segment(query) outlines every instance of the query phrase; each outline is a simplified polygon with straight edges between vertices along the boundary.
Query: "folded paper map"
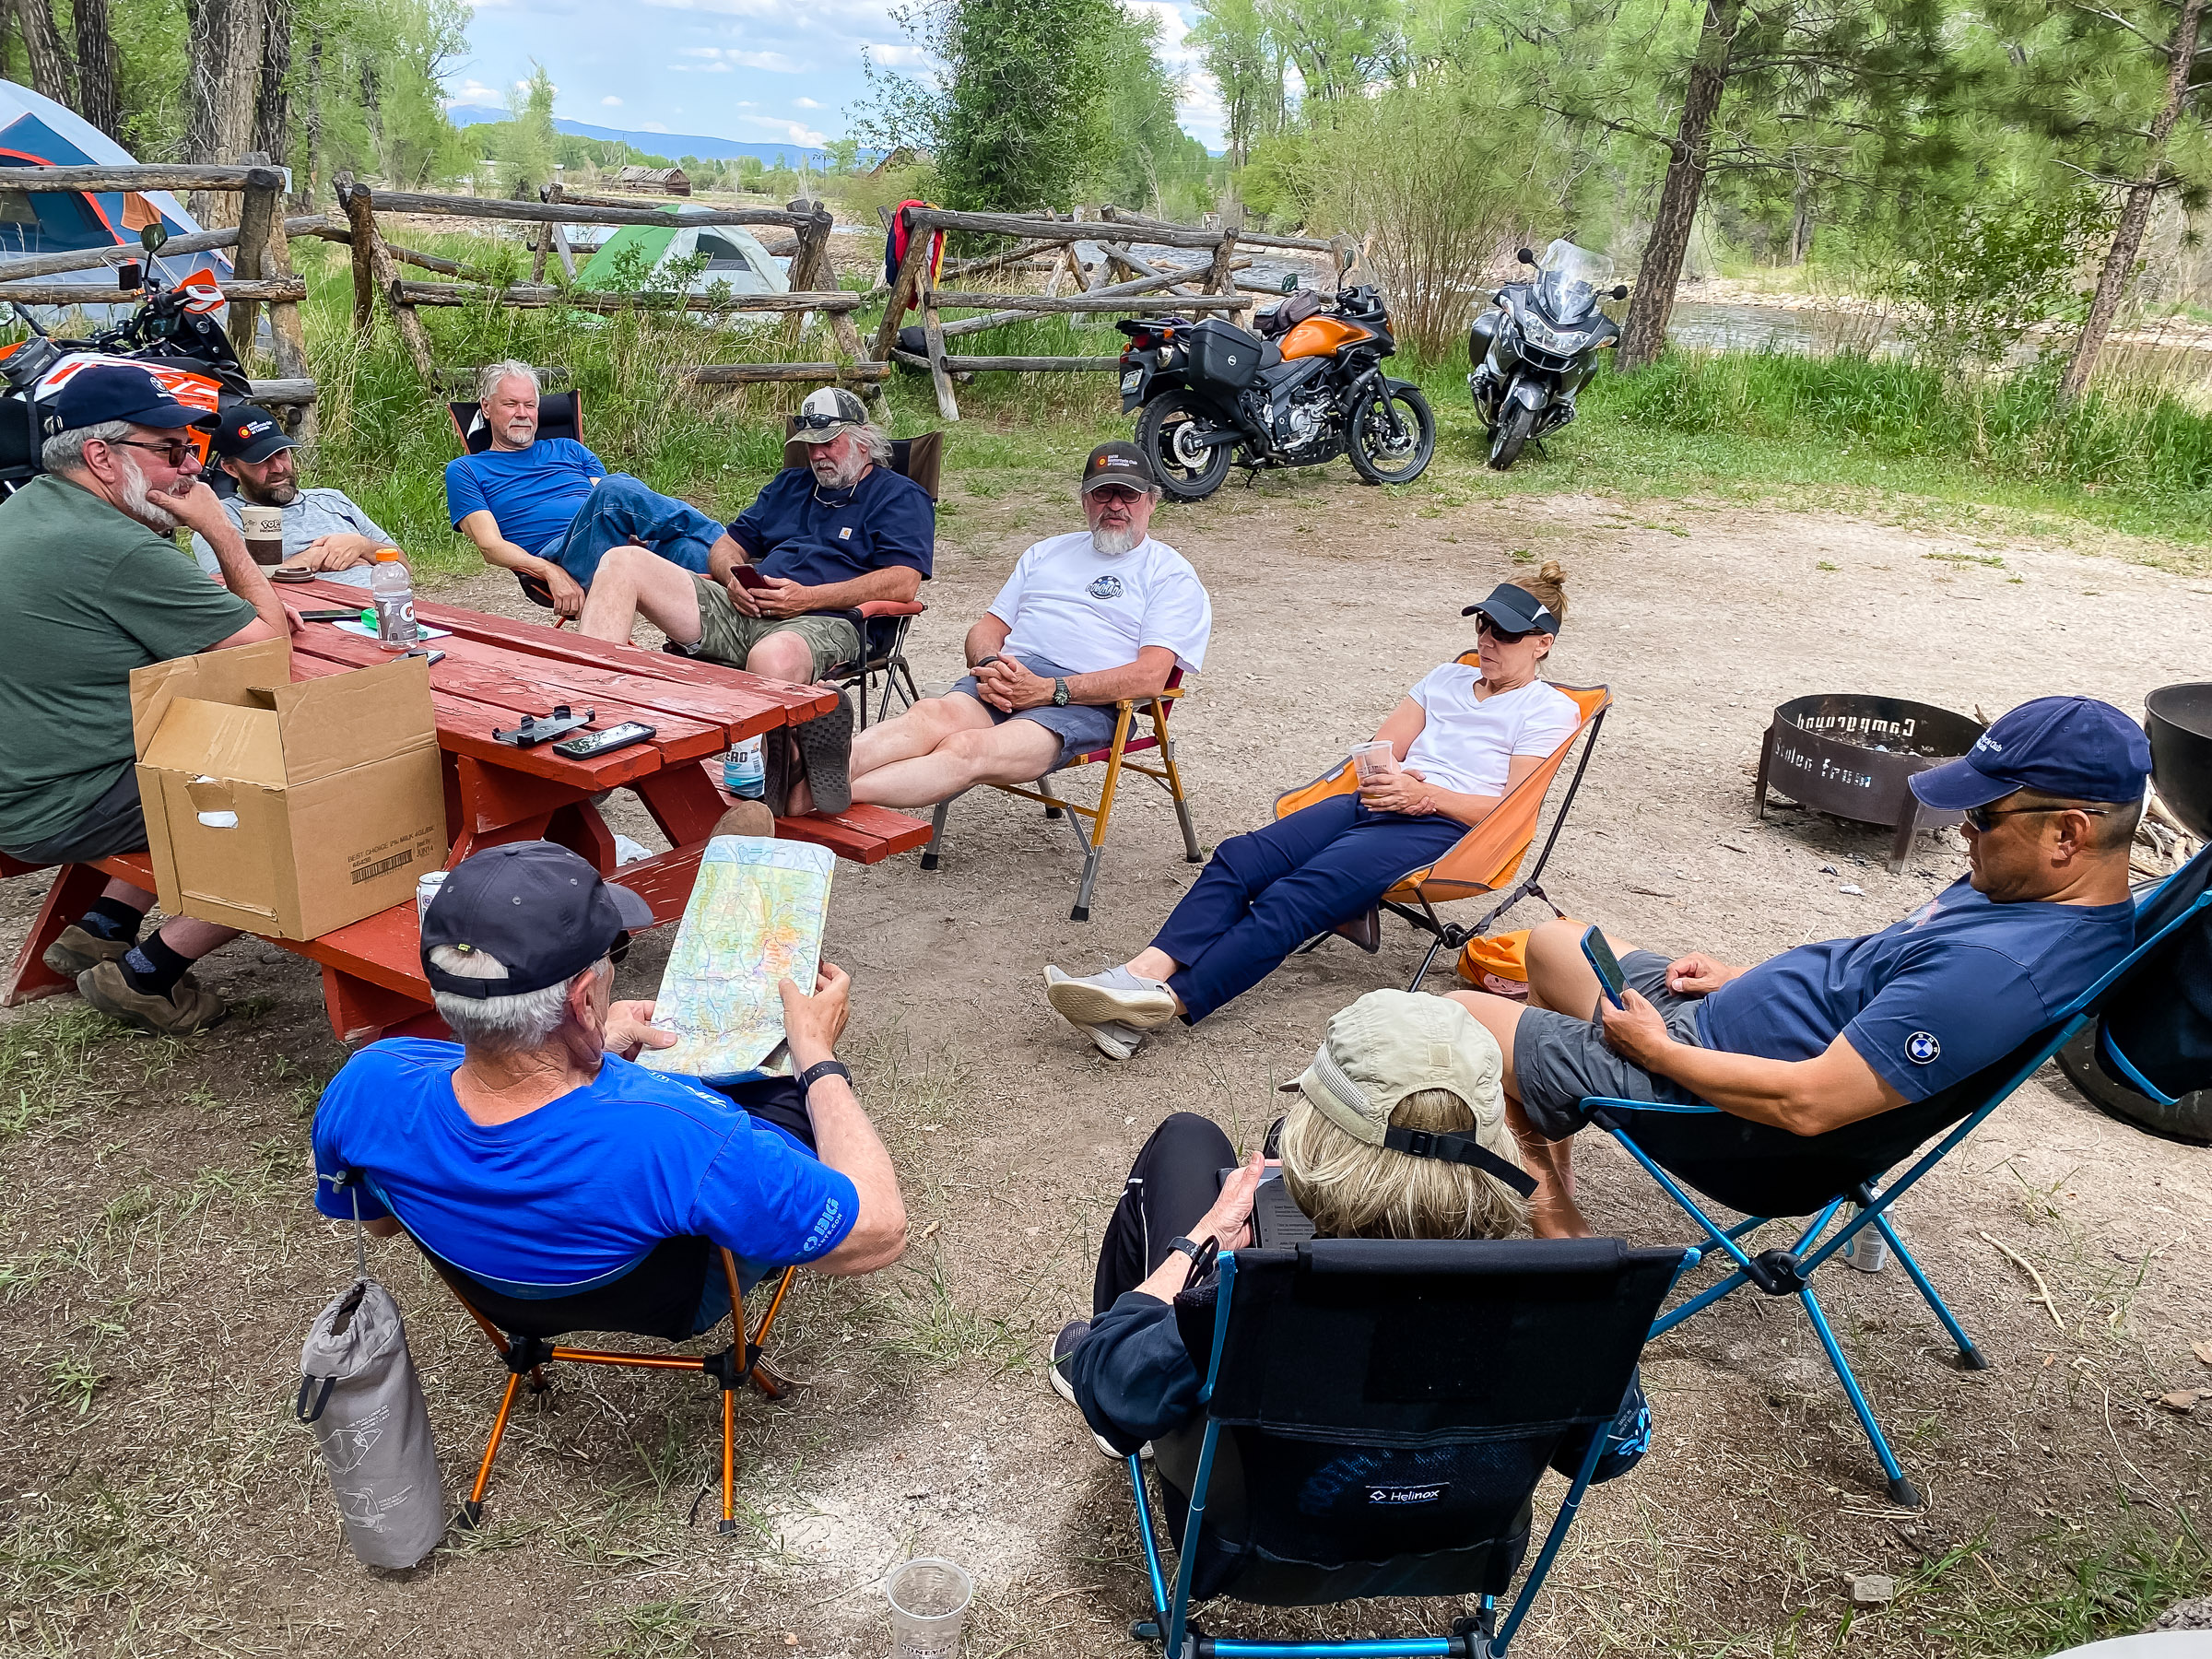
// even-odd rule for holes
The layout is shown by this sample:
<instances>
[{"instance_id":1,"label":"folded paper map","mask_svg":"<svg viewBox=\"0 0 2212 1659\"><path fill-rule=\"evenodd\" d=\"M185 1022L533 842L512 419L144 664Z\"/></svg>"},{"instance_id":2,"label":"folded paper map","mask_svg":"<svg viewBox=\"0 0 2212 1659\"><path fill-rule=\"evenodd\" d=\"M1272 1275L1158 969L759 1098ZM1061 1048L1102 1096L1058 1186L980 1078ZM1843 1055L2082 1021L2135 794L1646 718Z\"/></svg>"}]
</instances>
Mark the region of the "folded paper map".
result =
<instances>
[{"instance_id":1,"label":"folded paper map","mask_svg":"<svg viewBox=\"0 0 2212 1659\"><path fill-rule=\"evenodd\" d=\"M763 838L725 836L709 841L656 999L654 1024L679 1036L674 1047L642 1050L639 1063L650 1069L724 1081L788 1071L779 985L787 977L810 993L815 982L835 854L818 845Z\"/></svg>"}]
</instances>

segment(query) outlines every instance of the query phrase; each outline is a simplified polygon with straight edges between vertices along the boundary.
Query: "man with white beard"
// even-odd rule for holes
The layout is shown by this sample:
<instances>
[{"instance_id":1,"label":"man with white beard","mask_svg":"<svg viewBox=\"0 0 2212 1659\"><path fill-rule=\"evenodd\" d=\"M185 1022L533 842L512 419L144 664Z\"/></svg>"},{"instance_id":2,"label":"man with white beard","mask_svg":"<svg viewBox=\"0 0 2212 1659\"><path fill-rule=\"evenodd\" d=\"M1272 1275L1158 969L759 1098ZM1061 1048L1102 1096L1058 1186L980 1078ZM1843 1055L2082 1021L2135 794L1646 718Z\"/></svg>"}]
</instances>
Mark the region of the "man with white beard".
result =
<instances>
[{"instance_id":1,"label":"man with white beard","mask_svg":"<svg viewBox=\"0 0 2212 1659\"><path fill-rule=\"evenodd\" d=\"M933 805L978 784L1032 782L1074 756L1112 744L1119 700L1140 698L1161 689L1178 666L1194 673L1201 666L1211 630L1210 601L1194 570L1178 552L1147 534L1160 492L1144 451L1127 442L1108 442L1091 452L1080 477L1088 530L1042 540L1028 548L985 614L968 632L964 649L971 672L947 693L857 735L851 756L851 791L853 800L903 808ZM804 788L793 789L792 810L808 810Z\"/></svg>"},{"instance_id":2,"label":"man with white beard","mask_svg":"<svg viewBox=\"0 0 2212 1659\"><path fill-rule=\"evenodd\" d=\"M0 506L0 731L6 732L7 766L0 769L0 849L30 865L86 863L147 845L135 774L129 673L154 663L288 635L288 616L208 486L185 429L212 426L217 417L175 402L144 369L96 364L64 382L50 407L39 476ZM157 1034L190 1035L221 1018L226 1006L187 975L194 961L236 935L236 930L175 916L142 943L137 934L155 894L114 879L99 900L43 954L47 966L76 979L80 994L103 1013ZM219 568L213 582L167 537L181 525L206 539Z\"/></svg>"}]
</instances>

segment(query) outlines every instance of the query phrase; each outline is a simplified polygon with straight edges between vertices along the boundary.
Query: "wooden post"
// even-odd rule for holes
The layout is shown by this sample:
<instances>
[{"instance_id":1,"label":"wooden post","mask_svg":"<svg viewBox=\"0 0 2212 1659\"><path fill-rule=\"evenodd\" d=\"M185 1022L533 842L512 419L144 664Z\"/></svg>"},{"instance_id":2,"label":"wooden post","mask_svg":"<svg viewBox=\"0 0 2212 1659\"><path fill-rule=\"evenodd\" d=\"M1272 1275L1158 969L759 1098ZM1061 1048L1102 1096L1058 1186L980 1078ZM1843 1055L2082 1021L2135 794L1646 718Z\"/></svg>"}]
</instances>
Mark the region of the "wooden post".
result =
<instances>
[{"instance_id":1,"label":"wooden post","mask_svg":"<svg viewBox=\"0 0 2212 1659\"><path fill-rule=\"evenodd\" d=\"M233 254L233 267L240 279L252 281L263 278L272 233L281 234L282 206L280 198L282 174L265 165L268 157L262 152L251 152L240 158L240 164L249 169L238 221L239 241ZM252 301L233 301L229 308L228 330L242 364L249 364L257 349L258 310ZM286 371L287 375L304 371Z\"/></svg>"},{"instance_id":2,"label":"wooden post","mask_svg":"<svg viewBox=\"0 0 2212 1659\"><path fill-rule=\"evenodd\" d=\"M376 235L368 191L358 186L351 172L340 172L335 180L338 201L348 220L354 295L353 324L356 334L365 339L372 333L376 287L376 279L371 261L371 250Z\"/></svg>"},{"instance_id":3,"label":"wooden post","mask_svg":"<svg viewBox=\"0 0 2212 1659\"><path fill-rule=\"evenodd\" d=\"M549 226L554 252L558 256L565 275L571 282L576 275L577 268L573 251L566 236L564 224L556 223Z\"/></svg>"},{"instance_id":4,"label":"wooden post","mask_svg":"<svg viewBox=\"0 0 2212 1659\"><path fill-rule=\"evenodd\" d=\"M928 250L932 238L932 228L924 223L911 238L887 299L885 312L877 332L871 355L874 360L888 362L906 310L921 286L923 272L926 269Z\"/></svg>"},{"instance_id":5,"label":"wooden post","mask_svg":"<svg viewBox=\"0 0 2212 1659\"><path fill-rule=\"evenodd\" d=\"M927 355L940 417L947 422L958 422L959 416L952 379L946 362L946 349L941 318L936 300L936 290L933 280L923 294L923 316Z\"/></svg>"},{"instance_id":6,"label":"wooden post","mask_svg":"<svg viewBox=\"0 0 2212 1659\"><path fill-rule=\"evenodd\" d=\"M807 215L805 222L796 227L796 249L787 266L788 287L794 291L823 291L835 286L827 247L831 223L828 210L803 199L787 203L789 212ZM811 313L793 313L783 330L787 343L795 347L802 340Z\"/></svg>"},{"instance_id":7,"label":"wooden post","mask_svg":"<svg viewBox=\"0 0 2212 1659\"><path fill-rule=\"evenodd\" d=\"M1206 291L1210 294L1230 294L1235 291L1234 278L1231 274L1237 241L1236 230L1230 229L1223 232L1206 279ZM1228 314L1226 320L1232 324L1250 328L1256 303Z\"/></svg>"},{"instance_id":8,"label":"wooden post","mask_svg":"<svg viewBox=\"0 0 2212 1659\"><path fill-rule=\"evenodd\" d=\"M373 217L373 195L367 186L356 182L346 206L353 227L357 250L367 247L374 286L387 296L386 301L409 359L427 388L434 379L434 368L425 328L412 307L398 304L391 299L399 282L397 265L383 243Z\"/></svg>"}]
</instances>

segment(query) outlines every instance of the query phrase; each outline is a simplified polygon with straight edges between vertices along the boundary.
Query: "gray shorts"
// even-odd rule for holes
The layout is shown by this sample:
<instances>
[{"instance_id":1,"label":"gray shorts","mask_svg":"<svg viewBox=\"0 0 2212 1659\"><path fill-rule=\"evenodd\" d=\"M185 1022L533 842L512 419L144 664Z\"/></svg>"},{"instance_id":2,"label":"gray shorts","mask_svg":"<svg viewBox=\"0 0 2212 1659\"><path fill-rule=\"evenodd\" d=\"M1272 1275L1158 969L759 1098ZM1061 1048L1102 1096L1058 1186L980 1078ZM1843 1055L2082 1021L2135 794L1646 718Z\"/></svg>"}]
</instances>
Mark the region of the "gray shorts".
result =
<instances>
[{"instance_id":1,"label":"gray shorts","mask_svg":"<svg viewBox=\"0 0 2212 1659\"><path fill-rule=\"evenodd\" d=\"M1046 706L1012 712L1002 712L981 699L974 676L962 677L950 689L975 698L991 716L995 726L1016 719L1033 721L1053 732L1060 739L1061 750L1053 768L1064 767L1078 755L1111 747L1119 715L1116 708L1072 703L1064 707ZM1072 677L1074 671L1035 654L1012 658L1031 673L1046 679Z\"/></svg>"},{"instance_id":2,"label":"gray shorts","mask_svg":"<svg viewBox=\"0 0 2212 1659\"><path fill-rule=\"evenodd\" d=\"M1668 1079L1653 1076L1616 1053L1606 1043L1596 1018L1531 1007L1524 1011L1515 1030L1513 1061L1522 1105L1532 1124L1550 1140L1566 1139L1588 1122L1580 1101L1592 1096L1677 1104L1693 1103L1698 1098ZM1646 950L1631 950L1620 959L1627 982L1654 1006L1677 1041L1700 1047L1694 1013L1701 998L1674 992L1665 983L1669 958Z\"/></svg>"},{"instance_id":3,"label":"gray shorts","mask_svg":"<svg viewBox=\"0 0 2212 1659\"><path fill-rule=\"evenodd\" d=\"M10 855L24 863L41 865L88 863L122 853L144 850L148 844L134 763L125 762L118 775L75 826L42 841L18 849L6 849Z\"/></svg>"}]
</instances>

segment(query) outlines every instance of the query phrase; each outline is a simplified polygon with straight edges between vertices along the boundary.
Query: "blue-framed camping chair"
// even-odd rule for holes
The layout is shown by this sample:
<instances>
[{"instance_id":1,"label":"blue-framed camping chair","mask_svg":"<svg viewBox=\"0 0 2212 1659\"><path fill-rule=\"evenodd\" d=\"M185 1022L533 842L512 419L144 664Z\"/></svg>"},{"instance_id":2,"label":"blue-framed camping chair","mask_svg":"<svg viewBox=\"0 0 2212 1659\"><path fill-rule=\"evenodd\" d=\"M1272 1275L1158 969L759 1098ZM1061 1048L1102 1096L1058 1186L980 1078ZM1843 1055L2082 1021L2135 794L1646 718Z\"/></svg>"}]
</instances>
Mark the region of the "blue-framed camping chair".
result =
<instances>
[{"instance_id":1,"label":"blue-framed camping chair","mask_svg":"<svg viewBox=\"0 0 2212 1659\"><path fill-rule=\"evenodd\" d=\"M2181 929L2212 923L2212 848L2138 900L2136 947L2050 1024L2002 1060L1930 1098L1812 1138L1738 1119L1701 1103L1677 1107L1594 1096L1583 1100L1592 1122L1610 1133L1735 1265L1724 1277L1655 1321L1649 1334L1653 1339L1748 1284L1768 1296L1798 1299L1883 1469L1893 1503L1920 1508L1922 1495L1906 1477L1843 1353L1810 1283L1813 1274L1873 1227L1953 1341L1965 1370L1989 1365L1900 1237L1888 1215L1892 1205L1946 1157L2141 973L2159 972L2162 949ZM1774 1218L1811 1218L1788 1246L1750 1253L1743 1241ZM1748 1218L1730 1227L1712 1218L1686 1187ZM1942 1136L1893 1181L1884 1177L1938 1134ZM1847 1204L1856 1209L1832 1234L1829 1230ZM1718 1129L1689 1125L1696 1118L1724 1119Z\"/></svg>"},{"instance_id":2,"label":"blue-framed camping chair","mask_svg":"<svg viewBox=\"0 0 2212 1659\"><path fill-rule=\"evenodd\" d=\"M1567 1241L1315 1240L1292 1251L1247 1250L1222 1255L1210 1309L1201 1295L1177 1300L1185 1348L1207 1356L1198 1419L1154 1443L1163 1516L1180 1559L1168 1581L1139 1458L1127 1459L1153 1609L1130 1633L1173 1659L1418 1656L1498 1659L1526 1614L1573 1520L1633 1376L1650 1320L1697 1249L1630 1249L1618 1238ZM1320 1642L1207 1637L1190 1627L1191 1605L1221 1594L1272 1606L1312 1606L1377 1595L1479 1596L1479 1611L1442 1636ZM1503 1623L1497 1608L1531 1542L1533 1491L1564 1440L1586 1430L1591 1444Z\"/></svg>"}]
</instances>

